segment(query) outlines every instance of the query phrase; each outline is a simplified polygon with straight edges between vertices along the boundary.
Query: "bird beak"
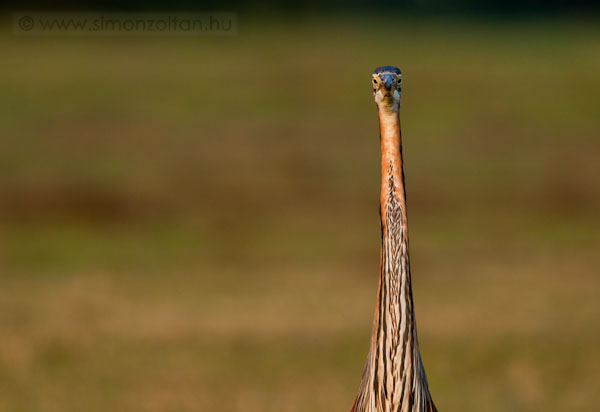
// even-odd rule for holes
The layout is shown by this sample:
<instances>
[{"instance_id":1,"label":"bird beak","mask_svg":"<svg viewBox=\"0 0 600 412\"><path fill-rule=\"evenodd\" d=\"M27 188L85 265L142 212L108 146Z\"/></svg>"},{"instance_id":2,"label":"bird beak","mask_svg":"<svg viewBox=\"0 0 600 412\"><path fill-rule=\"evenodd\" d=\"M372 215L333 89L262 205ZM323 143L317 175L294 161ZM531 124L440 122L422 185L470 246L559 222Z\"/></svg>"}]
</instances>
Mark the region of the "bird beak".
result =
<instances>
[{"instance_id":1,"label":"bird beak","mask_svg":"<svg viewBox=\"0 0 600 412\"><path fill-rule=\"evenodd\" d=\"M387 91L391 90L391 89L395 82L395 79L394 75L385 73L381 76L381 80L384 86Z\"/></svg>"}]
</instances>

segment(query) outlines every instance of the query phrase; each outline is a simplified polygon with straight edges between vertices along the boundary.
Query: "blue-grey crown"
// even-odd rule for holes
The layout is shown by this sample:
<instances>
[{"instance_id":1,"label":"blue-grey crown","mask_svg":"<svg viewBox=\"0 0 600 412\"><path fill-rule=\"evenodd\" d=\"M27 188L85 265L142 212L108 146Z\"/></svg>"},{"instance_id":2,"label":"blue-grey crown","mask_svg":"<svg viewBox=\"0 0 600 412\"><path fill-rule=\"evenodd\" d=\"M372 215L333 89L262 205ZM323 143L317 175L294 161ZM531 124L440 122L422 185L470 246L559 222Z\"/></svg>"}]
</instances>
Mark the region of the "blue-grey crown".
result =
<instances>
[{"instance_id":1,"label":"blue-grey crown","mask_svg":"<svg viewBox=\"0 0 600 412\"><path fill-rule=\"evenodd\" d=\"M391 73L389 72L399 75L401 74L401 70L398 68L394 66L380 66L382 67L377 67L373 72L373 74L378 74L386 72Z\"/></svg>"}]
</instances>

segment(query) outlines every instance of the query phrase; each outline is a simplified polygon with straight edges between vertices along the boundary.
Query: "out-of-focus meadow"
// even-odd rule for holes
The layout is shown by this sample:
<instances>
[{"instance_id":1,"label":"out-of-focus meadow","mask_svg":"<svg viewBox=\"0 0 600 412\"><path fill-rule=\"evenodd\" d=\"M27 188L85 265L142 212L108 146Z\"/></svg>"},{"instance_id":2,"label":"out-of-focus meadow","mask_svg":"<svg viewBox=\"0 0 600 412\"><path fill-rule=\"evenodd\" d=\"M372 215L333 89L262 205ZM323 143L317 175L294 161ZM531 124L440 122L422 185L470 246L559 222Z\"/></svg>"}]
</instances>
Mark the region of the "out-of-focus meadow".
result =
<instances>
[{"instance_id":1,"label":"out-of-focus meadow","mask_svg":"<svg viewBox=\"0 0 600 412\"><path fill-rule=\"evenodd\" d=\"M422 353L434 398L440 411L588 411L600 404L598 387L600 368L600 167L600 31L595 21L518 23L426 22L356 18L292 23L241 20L238 37L164 38L2 37L0 170L0 411L262 411L348 411L353 402L367 352L376 293L379 258L378 186L379 180L378 124L370 89L370 73L375 66L394 63L404 70L402 115L414 291Z\"/></svg>"}]
</instances>

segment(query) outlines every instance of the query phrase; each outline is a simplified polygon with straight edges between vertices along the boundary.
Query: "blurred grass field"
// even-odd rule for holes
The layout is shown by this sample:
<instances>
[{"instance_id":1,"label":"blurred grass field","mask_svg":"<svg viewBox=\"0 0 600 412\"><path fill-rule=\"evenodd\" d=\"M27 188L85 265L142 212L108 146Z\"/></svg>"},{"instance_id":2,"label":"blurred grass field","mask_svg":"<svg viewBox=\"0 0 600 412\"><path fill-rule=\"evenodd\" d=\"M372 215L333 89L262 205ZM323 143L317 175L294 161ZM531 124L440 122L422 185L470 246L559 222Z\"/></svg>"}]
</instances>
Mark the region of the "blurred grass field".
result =
<instances>
[{"instance_id":1,"label":"blurred grass field","mask_svg":"<svg viewBox=\"0 0 600 412\"><path fill-rule=\"evenodd\" d=\"M600 30L595 22L502 23L381 21L369 26L359 19L284 24L249 19L234 38L164 38L2 37L0 180L0 411L207 411L288 412L348 411L354 399L367 352L376 293L379 257L378 194L379 153L376 110L370 93L370 73L375 66L394 63L404 70L402 115L414 291L422 352L434 399L440 411L589 411L600 403L600 234L600 98Z\"/></svg>"}]
</instances>

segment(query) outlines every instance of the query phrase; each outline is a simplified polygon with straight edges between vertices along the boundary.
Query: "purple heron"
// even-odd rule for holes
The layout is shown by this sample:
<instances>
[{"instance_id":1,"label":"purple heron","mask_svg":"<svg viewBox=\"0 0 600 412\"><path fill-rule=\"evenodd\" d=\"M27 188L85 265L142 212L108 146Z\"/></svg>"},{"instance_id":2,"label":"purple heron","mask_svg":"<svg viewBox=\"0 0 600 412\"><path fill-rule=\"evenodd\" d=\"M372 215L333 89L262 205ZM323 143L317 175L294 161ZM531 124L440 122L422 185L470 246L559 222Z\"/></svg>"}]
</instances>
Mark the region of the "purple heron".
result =
<instances>
[{"instance_id":1,"label":"purple heron","mask_svg":"<svg viewBox=\"0 0 600 412\"><path fill-rule=\"evenodd\" d=\"M406 205L406 197L401 144L400 109L402 76L400 69L393 66L383 66L375 69L372 75L373 95L378 109L381 151L381 180L380 215L382 239L380 261L380 272L377 302L369 352L358 394L351 411L356 412L437 412L431 397L419 349L411 283Z\"/></svg>"}]
</instances>

